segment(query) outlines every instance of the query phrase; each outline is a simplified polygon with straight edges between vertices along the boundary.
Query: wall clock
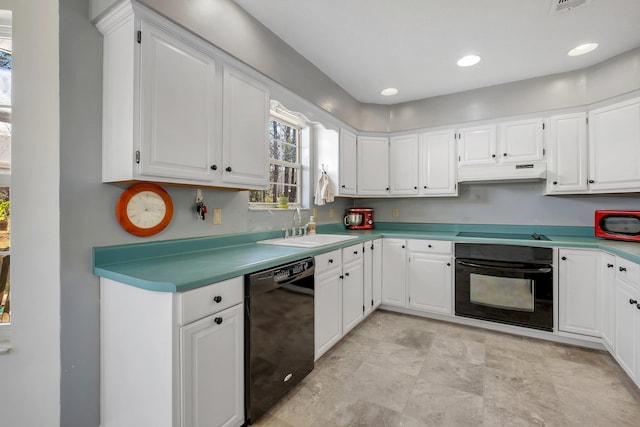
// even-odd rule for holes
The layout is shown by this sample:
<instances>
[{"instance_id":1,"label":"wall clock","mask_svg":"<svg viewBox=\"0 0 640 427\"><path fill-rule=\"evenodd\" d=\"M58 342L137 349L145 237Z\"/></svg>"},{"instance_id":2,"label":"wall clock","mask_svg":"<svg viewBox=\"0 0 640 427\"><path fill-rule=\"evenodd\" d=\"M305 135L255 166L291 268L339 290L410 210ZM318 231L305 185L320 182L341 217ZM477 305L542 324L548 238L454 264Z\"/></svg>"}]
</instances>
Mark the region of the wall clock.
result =
<instances>
[{"instance_id":1,"label":"wall clock","mask_svg":"<svg viewBox=\"0 0 640 427\"><path fill-rule=\"evenodd\" d=\"M131 186L124 191L119 198L116 205L116 217L123 229L132 234L138 236L150 236L158 233L164 229L171 221L173 213L173 206L172 201L168 193L158 185L150 183L139 183Z\"/></svg>"}]
</instances>

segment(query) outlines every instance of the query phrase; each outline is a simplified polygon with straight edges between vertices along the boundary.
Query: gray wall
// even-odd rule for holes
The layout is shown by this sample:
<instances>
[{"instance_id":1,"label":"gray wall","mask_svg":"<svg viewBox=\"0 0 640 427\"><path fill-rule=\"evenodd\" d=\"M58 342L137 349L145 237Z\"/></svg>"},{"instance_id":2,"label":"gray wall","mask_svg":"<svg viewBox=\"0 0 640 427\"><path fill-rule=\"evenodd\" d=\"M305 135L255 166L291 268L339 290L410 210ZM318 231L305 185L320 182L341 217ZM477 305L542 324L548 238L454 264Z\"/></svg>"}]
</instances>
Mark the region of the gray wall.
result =
<instances>
[{"instance_id":1,"label":"gray wall","mask_svg":"<svg viewBox=\"0 0 640 427\"><path fill-rule=\"evenodd\" d=\"M114 206L123 188L101 182L101 63L102 37L90 22L89 0L60 0L61 168L61 349L62 367L61 390L61 426L97 426L99 422L99 305L98 279L91 273L91 247L103 245L134 243L144 240L127 234L119 227L114 216ZM496 107L514 96L519 98L510 102L526 109L531 88L565 86L564 95L579 90L582 82L580 73L544 78L538 81L501 86L472 93L454 95L394 108L394 119L389 123L389 107L359 104L305 60L250 18L240 13L231 1L195 2L163 0L146 0L150 4L214 42L227 51L358 129L383 131L400 126L426 127L436 123L477 119L510 111ZM335 205L318 208L318 223L336 222L337 218L329 218L329 209L334 208L338 217L346 206L367 204L375 207L377 221L391 221L391 207L400 208L400 222L441 222L532 223L570 225L588 225L593 210L599 208L640 208L637 196L543 197L541 184L463 185L460 198L429 199L357 200L339 199ZM184 188L167 188L175 203L175 217L169 227L158 235L144 241L212 235L280 227L287 225L289 212L251 212L247 210L247 192L204 191L205 201L210 208L223 208L223 224L218 226L197 221L191 210L196 191ZM598 79L596 99L617 95L620 90L617 77ZM585 98L555 98L550 88L535 108L556 108L569 102L590 102ZM220 8L217 15L200 13L192 8L196 4ZM625 63L619 68L616 63L602 66L607 71L597 75L605 76L612 70L629 70ZM637 53L633 53L636 72L631 77L638 80ZM107 0L97 0L103 7L114 2Z\"/></svg>"}]
</instances>

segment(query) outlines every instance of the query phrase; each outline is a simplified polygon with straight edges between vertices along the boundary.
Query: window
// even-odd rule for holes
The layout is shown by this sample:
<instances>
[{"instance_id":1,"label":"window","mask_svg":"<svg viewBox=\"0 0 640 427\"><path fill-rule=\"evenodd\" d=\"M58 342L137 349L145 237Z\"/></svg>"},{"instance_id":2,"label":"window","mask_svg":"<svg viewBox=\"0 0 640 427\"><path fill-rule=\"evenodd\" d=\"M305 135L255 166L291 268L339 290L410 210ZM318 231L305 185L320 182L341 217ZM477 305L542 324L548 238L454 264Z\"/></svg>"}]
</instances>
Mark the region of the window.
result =
<instances>
[{"instance_id":1,"label":"window","mask_svg":"<svg viewBox=\"0 0 640 427\"><path fill-rule=\"evenodd\" d=\"M301 145L301 134L302 128L291 120L287 120L283 115L273 114L269 122L269 187L265 190L250 191L249 202L253 207L299 206L301 201L300 187L302 170L300 157Z\"/></svg>"},{"instance_id":2,"label":"window","mask_svg":"<svg viewBox=\"0 0 640 427\"><path fill-rule=\"evenodd\" d=\"M10 33L10 27L3 25L6 18L4 14L0 13L0 324L10 324L10 279L9 275L10 255L10 190L9 186L11 170L11 87L12 65L12 45Z\"/></svg>"}]
</instances>

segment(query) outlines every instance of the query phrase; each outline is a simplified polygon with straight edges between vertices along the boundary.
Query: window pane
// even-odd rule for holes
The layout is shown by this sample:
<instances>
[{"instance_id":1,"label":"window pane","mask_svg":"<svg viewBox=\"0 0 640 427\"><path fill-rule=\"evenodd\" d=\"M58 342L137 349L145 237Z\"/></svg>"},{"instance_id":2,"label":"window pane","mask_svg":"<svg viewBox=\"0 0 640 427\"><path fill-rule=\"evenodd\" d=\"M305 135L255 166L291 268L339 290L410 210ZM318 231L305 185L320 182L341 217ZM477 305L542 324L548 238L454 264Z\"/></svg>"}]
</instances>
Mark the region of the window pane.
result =
<instances>
[{"instance_id":1,"label":"window pane","mask_svg":"<svg viewBox=\"0 0 640 427\"><path fill-rule=\"evenodd\" d=\"M270 176L269 180L271 183L290 184L297 184L297 180L298 170L297 168L288 167L272 164L270 166Z\"/></svg>"},{"instance_id":2,"label":"window pane","mask_svg":"<svg viewBox=\"0 0 640 427\"><path fill-rule=\"evenodd\" d=\"M9 253L10 247L10 192L9 187L0 187L0 323L10 323L10 287L9 264L10 257Z\"/></svg>"},{"instance_id":3,"label":"window pane","mask_svg":"<svg viewBox=\"0 0 640 427\"><path fill-rule=\"evenodd\" d=\"M297 150L296 146L290 144L275 140L270 140L270 157L273 159L284 161L291 163L297 163L298 161Z\"/></svg>"}]
</instances>

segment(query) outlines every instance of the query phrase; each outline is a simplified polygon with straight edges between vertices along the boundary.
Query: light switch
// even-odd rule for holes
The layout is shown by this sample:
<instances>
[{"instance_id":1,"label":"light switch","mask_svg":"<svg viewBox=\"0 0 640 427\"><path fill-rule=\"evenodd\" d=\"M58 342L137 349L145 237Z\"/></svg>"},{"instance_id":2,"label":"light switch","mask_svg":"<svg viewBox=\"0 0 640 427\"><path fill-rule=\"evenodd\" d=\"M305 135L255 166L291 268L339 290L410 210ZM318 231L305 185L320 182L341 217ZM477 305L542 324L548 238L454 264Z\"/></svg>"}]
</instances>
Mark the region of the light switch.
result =
<instances>
[{"instance_id":1,"label":"light switch","mask_svg":"<svg viewBox=\"0 0 640 427\"><path fill-rule=\"evenodd\" d=\"M222 209L220 208L214 208L212 218L213 216L213 224L216 225L222 224Z\"/></svg>"},{"instance_id":2,"label":"light switch","mask_svg":"<svg viewBox=\"0 0 640 427\"><path fill-rule=\"evenodd\" d=\"M397 208L393 208L392 211L392 216L394 217L398 217L399 215L399 209Z\"/></svg>"}]
</instances>

